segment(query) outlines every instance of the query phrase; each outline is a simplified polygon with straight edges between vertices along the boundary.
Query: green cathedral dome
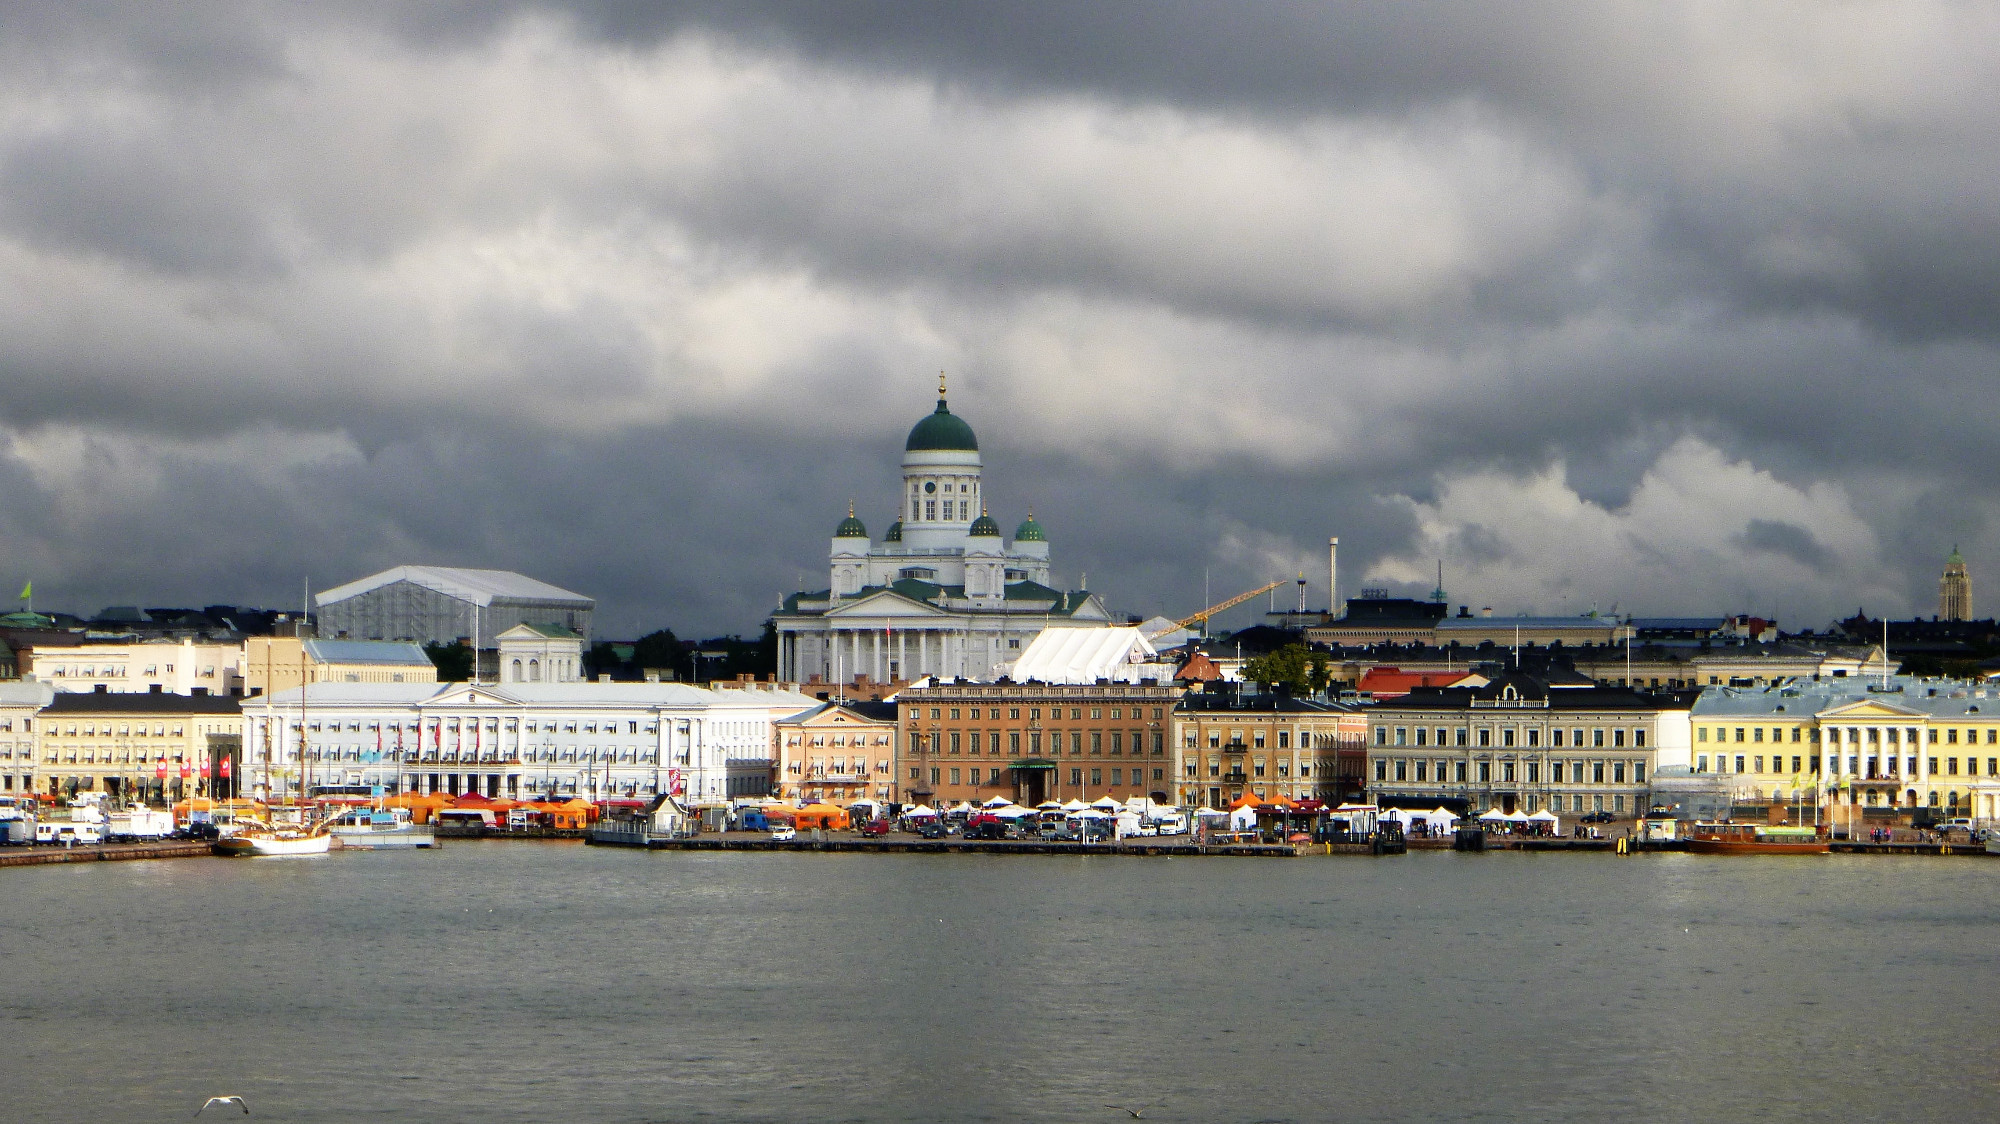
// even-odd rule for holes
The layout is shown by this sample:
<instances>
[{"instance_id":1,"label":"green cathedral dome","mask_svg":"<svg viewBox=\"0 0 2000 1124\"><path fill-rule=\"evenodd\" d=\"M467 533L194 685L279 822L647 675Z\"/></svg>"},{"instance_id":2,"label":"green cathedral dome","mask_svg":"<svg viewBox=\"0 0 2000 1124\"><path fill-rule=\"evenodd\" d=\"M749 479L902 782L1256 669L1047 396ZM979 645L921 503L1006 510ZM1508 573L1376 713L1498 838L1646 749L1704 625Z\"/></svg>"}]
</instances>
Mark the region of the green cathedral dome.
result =
<instances>
[{"instance_id":1,"label":"green cathedral dome","mask_svg":"<svg viewBox=\"0 0 2000 1124\"><path fill-rule=\"evenodd\" d=\"M900 543L903 539L903 523L899 520L891 524L885 534L884 542Z\"/></svg>"},{"instance_id":2,"label":"green cathedral dome","mask_svg":"<svg viewBox=\"0 0 2000 1124\"><path fill-rule=\"evenodd\" d=\"M982 510L981 516L974 520L970 527L969 532L970 536L984 536L999 537L1000 531L998 523Z\"/></svg>"},{"instance_id":3,"label":"green cathedral dome","mask_svg":"<svg viewBox=\"0 0 2000 1124\"><path fill-rule=\"evenodd\" d=\"M1043 529L1033 517L1031 511L1029 515L1018 527L1014 537L1016 541L1025 542L1042 542L1046 541Z\"/></svg>"},{"instance_id":4,"label":"green cathedral dome","mask_svg":"<svg viewBox=\"0 0 2000 1124\"><path fill-rule=\"evenodd\" d=\"M834 537L852 537L867 538L868 534L864 524L856 517L853 505L850 504L848 515L840 524Z\"/></svg>"},{"instance_id":5,"label":"green cathedral dome","mask_svg":"<svg viewBox=\"0 0 2000 1124\"><path fill-rule=\"evenodd\" d=\"M906 451L978 451L977 437L967 422L949 412L945 397L941 394L934 413L920 420L910 431L906 443Z\"/></svg>"}]
</instances>

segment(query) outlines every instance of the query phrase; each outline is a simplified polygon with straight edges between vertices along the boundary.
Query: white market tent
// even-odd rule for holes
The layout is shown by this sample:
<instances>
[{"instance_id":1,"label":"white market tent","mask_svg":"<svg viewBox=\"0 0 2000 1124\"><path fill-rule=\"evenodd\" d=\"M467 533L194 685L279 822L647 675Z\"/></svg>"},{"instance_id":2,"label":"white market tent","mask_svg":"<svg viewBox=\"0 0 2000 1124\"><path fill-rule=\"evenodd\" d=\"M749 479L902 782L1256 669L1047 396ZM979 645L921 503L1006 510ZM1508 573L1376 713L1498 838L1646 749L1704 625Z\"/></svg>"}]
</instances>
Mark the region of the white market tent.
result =
<instances>
[{"instance_id":1,"label":"white market tent","mask_svg":"<svg viewBox=\"0 0 2000 1124\"><path fill-rule=\"evenodd\" d=\"M975 810L972 804L966 801L962 801L947 810L952 813L968 813Z\"/></svg>"},{"instance_id":2,"label":"white market tent","mask_svg":"<svg viewBox=\"0 0 2000 1124\"><path fill-rule=\"evenodd\" d=\"M1449 824L1457 821L1460 817L1441 806L1426 814L1428 819L1434 823L1441 822Z\"/></svg>"},{"instance_id":3,"label":"white market tent","mask_svg":"<svg viewBox=\"0 0 2000 1124\"><path fill-rule=\"evenodd\" d=\"M1016 682L1036 681L1052 684L1094 684L1102 680L1132 681L1135 667L1154 660L1158 652L1137 627L1103 627L1055 626L1042 629L1014 662L1011 677Z\"/></svg>"},{"instance_id":4,"label":"white market tent","mask_svg":"<svg viewBox=\"0 0 2000 1124\"><path fill-rule=\"evenodd\" d=\"M1090 807L1106 811L1116 811L1122 809L1123 805L1115 799L1109 796L1104 796L1090 803Z\"/></svg>"},{"instance_id":5,"label":"white market tent","mask_svg":"<svg viewBox=\"0 0 2000 1124\"><path fill-rule=\"evenodd\" d=\"M1517 810L1516 811L1508 813L1504 817L1507 821L1517 823L1528 823L1531 817Z\"/></svg>"},{"instance_id":6,"label":"white market tent","mask_svg":"<svg viewBox=\"0 0 2000 1124\"><path fill-rule=\"evenodd\" d=\"M1059 802L1049 800L1041 803L1036 806L1038 810L1046 811L1061 810L1062 806Z\"/></svg>"},{"instance_id":7,"label":"white market tent","mask_svg":"<svg viewBox=\"0 0 2000 1124\"><path fill-rule=\"evenodd\" d=\"M1560 818L1546 809L1544 809L1526 818L1531 822L1544 823L1548 824L1551 832L1560 832Z\"/></svg>"},{"instance_id":8,"label":"white market tent","mask_svg":"<svg viewBox=\"0 0 2000 1124\"><path fill-rule=\"evenodd\" d=\"M1081 820L1105 820L1114 818L1111 814L1090 808L1085 809L1072 814L1069 818Z\"/></svg>"},{"instance_id":9,"label":"white market tent","mask_svg":"<svg viewBox=\"0 0 2000 1124\"><path fill-rule=\"evenodd\" d=\"M1237 831L1249 830L1255 828L1257 806L1247 804L1228 814L1231 831Z\"/></svg>"},{"instance_id":10,"label":"white market tent","mask_svg":"<svg viewBox=\"0 0 2000 1124\"><path fill-rule=\"evenodd\" d=\"M903 812L906 817L917 818L935 818L939 814L936 810L926 805L919 804Z\"/></svg>"},{"instance_id":11,"label":"white market tent","mask_svg":"<svg viewBox=\"0 0 2000 1124\"><path fill-rule=\"evenodd\" d=\"M1091 806L1079 800L1073 798L1059 806L1062 811L1074 813L1088 808Z\"/></svg>"},{"instance_id":12,"label":"white market tent","mask_svg":"<svg viewBox=\"0 0 2000 1124\"><path fill-rule=\"evenodd\" d=\"M982 807L989 809L1005 807L1012 805L1013 801L1005 797L996 795L983 803Z\"/></svg>"},{"instance_id":13,"label":"white market tent","mask_svg":"<svg viewBox=\"0 0 2000 1124\"><path fill-rule=\"evenodd\" d=\"M1508 818L1507 814L1498 808L1493 808L1477 817L1482 822L1505 822Z\"/></svg>"},{"instance_id":14,"label":"white market tent","mask_svg":"<svg viewBox=\"0 0 2000 1124\"><path fill-rule=\"evenodd\" d=\"M989 813L997 818L1010 820L1022 818L1034 814L1033 810L1028 808L1010 804L1005 806L989 809Z\"/></svg>"},{"instance_id":15,"label":"white market tent","mask_svg":"<svg viewBox=\"0 0 2000 1124\"><path fill-rule=\"evenodd\" d=\"M1227 813L1215 809L1204 805L1196 809L1193 814L1194 818L1226 818Z\"/></svg>"}]
</instances>

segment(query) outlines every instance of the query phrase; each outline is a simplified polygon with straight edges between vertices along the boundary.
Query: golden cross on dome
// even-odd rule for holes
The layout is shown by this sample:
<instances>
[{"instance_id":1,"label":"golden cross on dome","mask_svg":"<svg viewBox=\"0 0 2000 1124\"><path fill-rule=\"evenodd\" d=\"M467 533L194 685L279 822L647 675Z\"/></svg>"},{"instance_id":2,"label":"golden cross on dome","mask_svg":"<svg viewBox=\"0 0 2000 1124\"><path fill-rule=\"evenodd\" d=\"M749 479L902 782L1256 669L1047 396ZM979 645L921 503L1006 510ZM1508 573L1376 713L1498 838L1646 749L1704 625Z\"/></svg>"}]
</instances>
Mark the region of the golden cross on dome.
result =
<instances>
[{"instance_id":1,"label":"golden cross on dome","mask_svg":"<svg viewBox=\"0 0 2000 1124\"><path fill-rule=\"evenodd\" d=\"M945 396L946 392L946 376L945 372L941 370L939 378L939 393L941 398Z\"/></svg>"}]
</instances>

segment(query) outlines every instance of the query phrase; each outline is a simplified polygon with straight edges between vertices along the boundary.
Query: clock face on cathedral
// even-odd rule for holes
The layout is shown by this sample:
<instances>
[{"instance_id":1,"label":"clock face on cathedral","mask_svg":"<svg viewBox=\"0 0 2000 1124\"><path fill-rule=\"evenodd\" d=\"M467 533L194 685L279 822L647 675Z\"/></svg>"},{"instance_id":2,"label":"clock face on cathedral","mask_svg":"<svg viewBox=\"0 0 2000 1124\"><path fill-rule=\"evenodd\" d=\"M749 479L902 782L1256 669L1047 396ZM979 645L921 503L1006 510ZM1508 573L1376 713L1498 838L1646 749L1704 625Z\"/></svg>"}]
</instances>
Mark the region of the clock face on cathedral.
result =
<instances>
[{"instance_id":1,"label":"clock face on cathedral","mask_svg":"<svg viewBox=\"0 0 2000 1124\"><path fill-rule=\"evenodd\" d=\"M902 458L902 489L894 501L894 516L880 540L872 537L852 504L831 540L828 589L788 596L775 617L781 640L781 676L847 683L858 673L876 681L904 681L928 674L988 679L1017 656L1027 640L1051 623L1109 623L1109 615L1097 598L1085 592L1052 589L1048 541L1030 511L1010 539L1004 538L983 492L981 455L972 426L950 411L942 382L935 409L910 429Z\"/></svg>"}]
</instances>

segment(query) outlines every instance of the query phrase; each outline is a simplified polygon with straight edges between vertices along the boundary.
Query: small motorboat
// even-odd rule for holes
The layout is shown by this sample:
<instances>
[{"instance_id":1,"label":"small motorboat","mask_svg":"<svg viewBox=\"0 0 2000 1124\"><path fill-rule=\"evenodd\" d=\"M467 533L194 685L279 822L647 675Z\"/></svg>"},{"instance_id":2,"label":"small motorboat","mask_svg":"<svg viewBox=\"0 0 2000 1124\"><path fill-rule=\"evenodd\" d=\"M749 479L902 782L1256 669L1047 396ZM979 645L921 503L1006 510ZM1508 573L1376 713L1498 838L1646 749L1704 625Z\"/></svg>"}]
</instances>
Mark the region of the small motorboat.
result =
<instances>
[{"instance_id":1,"label":"small motorboat","mask_svg":"<svg viewBox=\"0 0 2000 1124\"><path fill-rule=\"evenodd\" d=\"M363 807L350 809L336 817L326 825L326 831L336 839L343 848L378 849L415 847L429 848L438 846L436 830L432 825L415 823L408 808L371 809Z\"/></svg>"}]
</instances>

